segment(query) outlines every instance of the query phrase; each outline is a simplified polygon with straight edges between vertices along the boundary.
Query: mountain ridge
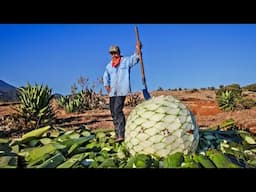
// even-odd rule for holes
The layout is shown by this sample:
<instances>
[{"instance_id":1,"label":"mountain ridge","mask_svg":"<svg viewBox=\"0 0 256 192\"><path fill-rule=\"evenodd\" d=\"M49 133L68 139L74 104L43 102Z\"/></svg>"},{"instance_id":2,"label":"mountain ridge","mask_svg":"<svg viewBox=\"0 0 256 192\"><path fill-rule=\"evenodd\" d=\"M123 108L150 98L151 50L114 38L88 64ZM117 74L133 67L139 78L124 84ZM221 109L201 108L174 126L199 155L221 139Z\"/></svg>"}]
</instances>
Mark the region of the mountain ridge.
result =
<instances>
[{"instance_id":1,"label":"mountain ridge","mask_svg":"<svg viewBox=\"0 0 256 192\"><path fill-rule=\"evenodd\" d=\"M17 95L18 91L16 87L2 80L0 80L0 102L4 102L17 101L18 99Z\"/></svg>"},{"instance_id":2,"label":"mountain ridge","mask_svg":"<svg viewBox=\"0 0 256 192\"><path fill-rule=\"evenodd\" d=\"M5 90L14 89L18 89L16 87L2 80L0 80L0 90L3 90L1 91Z\"/></svg>"}]
</instances>

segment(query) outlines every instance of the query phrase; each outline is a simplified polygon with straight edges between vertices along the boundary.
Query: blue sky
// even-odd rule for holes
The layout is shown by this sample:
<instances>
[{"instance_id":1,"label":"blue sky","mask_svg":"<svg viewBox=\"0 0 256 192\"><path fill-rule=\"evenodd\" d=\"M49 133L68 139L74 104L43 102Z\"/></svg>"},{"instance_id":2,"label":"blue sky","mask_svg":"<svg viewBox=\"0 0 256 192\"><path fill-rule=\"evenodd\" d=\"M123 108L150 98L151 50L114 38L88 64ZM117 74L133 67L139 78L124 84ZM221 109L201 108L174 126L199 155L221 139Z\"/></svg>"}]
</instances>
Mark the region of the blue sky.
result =
<instances>
[{"instance_id":1,"label":"blue sky","mask_svg":"<svg viewBox=\"0 0 256 192\"><path fill-rule=\"evenodd\" d=\"M75 83L80 87L77 82L80 76L89 78L89 85L103 75L106 64L111 60L107 49L114 44L119 45L123 56L134 54L136 41L134 28L135 24L0 24L0 79L17 87L24 86L28 83L41 83L50 87L53 93L70 94L71 85ZM255 78L256 70L256 24L137 24L141 40L146 79L149 92L160 87L165 89L172 88L202 88L237 83L243 86L256 82ZM140 91L143 87L140 71L140 66L136 65L131 71L131 87L133 92Z\"/></svg>"}]
</instances>

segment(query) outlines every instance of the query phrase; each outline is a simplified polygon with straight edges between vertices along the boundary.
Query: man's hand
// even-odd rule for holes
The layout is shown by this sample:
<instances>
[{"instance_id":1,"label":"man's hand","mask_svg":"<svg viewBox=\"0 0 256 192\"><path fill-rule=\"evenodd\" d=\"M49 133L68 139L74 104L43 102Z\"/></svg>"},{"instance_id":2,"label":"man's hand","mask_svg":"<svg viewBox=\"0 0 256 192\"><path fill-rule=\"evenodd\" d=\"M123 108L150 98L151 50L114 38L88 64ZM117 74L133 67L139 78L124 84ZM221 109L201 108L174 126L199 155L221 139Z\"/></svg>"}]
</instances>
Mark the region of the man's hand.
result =
<instances>
[{"instance_id":1,"label":"man's hand","mask_svg":"<svg viewBox=\"0 0 256 192\"><path fill-rule=\"evenodd\" d=\"M139 40L136 44L136 49L141 49L142 48L142 44Z\"/></svg>"},{"instance_id":2,"label":"man's hand","mask_svg":"<svg viewBox=\"0 0 256 192\"><path fill-rule=\"evenodd\" d=\"M109 94L111 89L110 86L105 86L105 88L108 94Z\"/></svg>"},{"instance_id":3,"label":"man's hand","mask_svg":"<svg viewBox=\"0 0 256 192\"><path fill-rule=\"evenodd\" d=\"M136 53L138 56L141 51L142 45L142 44L139 40L137 43L136 41Z\"/></svg>"}]
</instances>

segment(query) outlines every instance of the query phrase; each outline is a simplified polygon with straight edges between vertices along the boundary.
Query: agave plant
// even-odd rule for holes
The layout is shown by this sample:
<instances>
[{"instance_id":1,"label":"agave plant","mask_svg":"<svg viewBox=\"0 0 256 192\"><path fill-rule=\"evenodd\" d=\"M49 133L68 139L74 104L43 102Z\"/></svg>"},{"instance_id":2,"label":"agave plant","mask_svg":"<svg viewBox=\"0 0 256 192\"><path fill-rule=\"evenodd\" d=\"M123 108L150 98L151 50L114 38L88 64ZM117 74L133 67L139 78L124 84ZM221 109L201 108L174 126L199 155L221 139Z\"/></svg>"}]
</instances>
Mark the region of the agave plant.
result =
<instances>
[{"instance_id":1,"label":"agave plant","mask_svg":"<svg viewBox=\"0 0 256 192\"><path fill-rule=\"evenodd\" d=\"M237 99L235 95L232 91L228 90L227 90L223 92L221 92L221 95L217 97L217 99L220 109L227 111L234 110L236 106L236 101Z\"/></svg>"},{"instance_id":2,"label":"agave plant","mask_svg":"<svg viewBox=\"0 0 256 192\"><path fill-rule=\"evenodd\" d=\"M20 94L19 96L20 104L17 110L22 118L24 118L25 122L27 126L30 125L35 128L41 127L42 126L49 125L54 119L54 113L50 104L50 100L52 96L51 91L51 90L47 85L45 86L36 84L33 86L29 83L24 87L17 88Z\"/></svg>"},{"instance_id":3,"label":"agave plant","mask_svg":"<svg viewBox=\"0 0 256 192\"><path fill-rule=\"evenodd\" d=\"M84 94L80 93L73 96L74 97L64 96L60 97L57 101L59 105L63 108L64 108L65 111L69 113L75 112L79 112L83 110L83 95Z\"/></svg>"}]
</instances>

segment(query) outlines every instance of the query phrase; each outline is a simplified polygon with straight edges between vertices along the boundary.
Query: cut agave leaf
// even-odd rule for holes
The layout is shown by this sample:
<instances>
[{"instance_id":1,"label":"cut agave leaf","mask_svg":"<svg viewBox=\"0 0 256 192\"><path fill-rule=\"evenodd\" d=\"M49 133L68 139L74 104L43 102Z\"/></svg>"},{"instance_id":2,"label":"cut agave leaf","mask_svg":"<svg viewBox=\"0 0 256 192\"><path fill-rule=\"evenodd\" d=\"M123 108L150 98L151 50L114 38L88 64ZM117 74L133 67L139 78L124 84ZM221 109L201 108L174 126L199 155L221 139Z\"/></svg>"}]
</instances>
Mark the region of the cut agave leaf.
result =
<instances>
[{"instance_id":1,"label":"cut agave leaf","mask_svg":"<svg viewBox=\"0 0 256 192\"><path fill-rule=\"evenodd\" d=\"M50 126L47 126L40 128L29 132L23 135L20 141L21 143L25 143L29 141L35 139L33 138L38 138L40 137L51 128Z\"/></svg>"},{"instance_id":2,"label":"cut agave leaf","mask_svg":"<svg viewBox=\"0 0 256 192\"><path fill-rule=\"evenodd\" d=\"M18 156L1 156L0 159L0 168L17 168L18 166Z\"/></svg>"}]
</instances>

